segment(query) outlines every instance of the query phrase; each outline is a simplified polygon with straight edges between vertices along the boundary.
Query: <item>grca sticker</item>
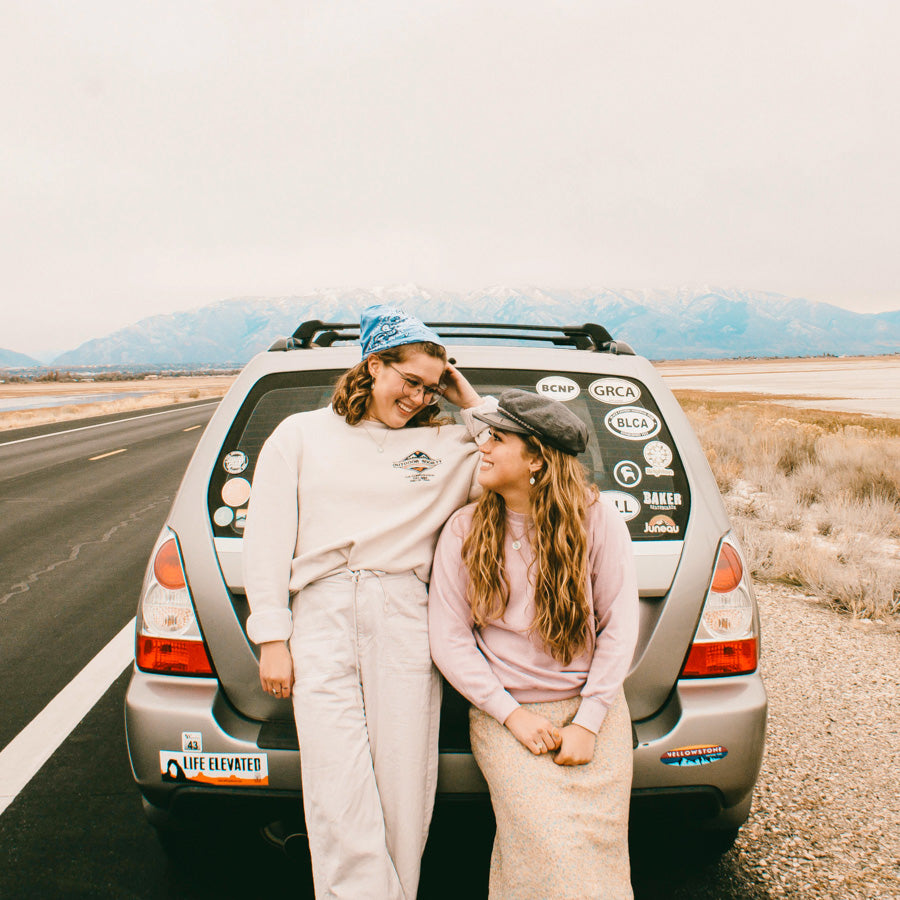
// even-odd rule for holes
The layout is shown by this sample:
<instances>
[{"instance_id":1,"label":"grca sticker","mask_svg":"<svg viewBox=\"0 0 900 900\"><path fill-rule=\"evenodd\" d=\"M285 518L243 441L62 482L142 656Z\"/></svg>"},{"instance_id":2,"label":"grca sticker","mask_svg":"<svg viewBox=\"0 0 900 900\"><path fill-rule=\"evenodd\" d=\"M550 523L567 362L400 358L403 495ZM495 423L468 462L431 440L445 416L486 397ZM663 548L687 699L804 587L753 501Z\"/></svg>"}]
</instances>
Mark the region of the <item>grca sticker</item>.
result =
<instances>
[{"instance_id":1,"label":"grca sticker","mask_svg":"<svg viewBox=\"0 0 900 900\"><path fill-rule=\"evenodd\" d=\"M650 464L645 470L646 474L656 477L666 476L670 476L675 473L668 467L672 461L673 457L671 449L664 443L660 441L651 441L645 447L643 452L645 460Z\"/></svg>"},{"instance_id":2,"label":"grca sticker","mask_svg":"<svg viewBox=\"0 0 900 900\"><path fill-rule=\"evenodd\" d=\"M539 395L548 397L562 401L569 401L579 396L581 389L579 385L573 380L564 376L555 375L542 378L536 385L536 391Z\"/></svg>"},{"instance_id":3,"label":"grca sticker","mask_svg":"<svg viewBox=\"0 0 900 900\"><path fill-rule=\"evenodd\" d=\"M625 521L629 521L635 518L641 512L641 506L637 499L631 495L618 491L603 491L602 493L612 501L615 505L617 510Z\"/></svg>"},{"instance_id":4,"label":"grca sticker","mask_svg":"<svg viewBox=\"0 0 900 900\"><path fill-rule=\"evenodd\" d=\"M227 480L223 486L221 492L222 499L226 505L233 507L237 507L246 503L250 496L251 492L251 487L250 482L243 478L238 477Z\"/></svg>"},{"instance_id":5,"label":"grca sticker","mask_svg":"<svg viewBox=\"0 0 900 900\"><path fill-rule=\"evenodd\" d=\"M639 484L642 479L641 469L639 465L629 460L622 460L616 464L613 470L613 476L616 483L625 488L631 488Z\"/></svg>"},{"instance_id":6,"label":"grca sticker","mask_svg":"<svg viewBox=\"0 0 900 900\"><path fill-rule=\"evenodd\" d=\"M670 517L663 515L655 515L644 526L644 534L669 534L676 535L680 533L680 528Z\"/></svg>"},{"instance_id":7,"label":"grca sticker","mask_svg":"<svg viewBox=\"0 0 900 900\"><path fill-rule=\"evenodd\" d=\"M659 758L664 765L685 766L693 766L710 764L722 759L729 753L723 745L697 745L686 747L677 748L668 751Z\"/></svg>"},{"instance_id":8,"label":"grca sticker","mask_svg":"<svg viewBox=\"0 0 900 900\"><path fill-rule=\"evenodd\" d=\"M162 780L233 786L261 786L268 785L267 754L210 753L161 750L159 755Z\"/></svg>"},{"instance_id":9,"label":"grca sticker","mask_svg":"<svg viewBox=\"0 0 900 900\"><path fill-rule=\"evenodd\" d=\"M248 467L248 458L246 454L241 451L231 451L223 458L223 467L227 473L234 475L242 473Z\"/></svg>"},{"instance_id":10,"label":"grca sticker","mask_svg":"<svg viewBox=\"0 0 900 900\"><path fill-rule=\"evenodd\" d=\"M659 418L651 412L640 407L624 406L612 410L606 414L604 421L607 429L612 433L627 440L641 440L654 436L659 432L661 425Z\"/></svg>"},{"instance_id":11,"label":"grca sticker","mask_svg":"<svg viewBox=\"0 0 900 900\"><path fill-rule=\"evenodd\" d=\"M231 524L234 518L234 510L230 507L227 506L217 507L213 514L213 519L216 525L221 527L225 527Z\"/></svg>"},{"instance_id":12,"label":"grca sticker","mask_svg":"<svg viewBox=\"0 0 900 900\"><path fill-rule=\"evenodd\" d=\"M622 379L610 377L596 380L590 384L588 390L592 397L606 404L616 406L635 402L641 397L641 392L637 385Z\"/></svg>"},{"instance_id":13,"label":"grca sticker","mask_svg":"<svg viewBox=\"0 0 900 900\"><path fill-rule=\"evenodd\" d=\"M643 504L652 510L675 510L682 505L682 495L678 492L654 491L644 491L643 492Z\"/></svg>"}]
</instances>

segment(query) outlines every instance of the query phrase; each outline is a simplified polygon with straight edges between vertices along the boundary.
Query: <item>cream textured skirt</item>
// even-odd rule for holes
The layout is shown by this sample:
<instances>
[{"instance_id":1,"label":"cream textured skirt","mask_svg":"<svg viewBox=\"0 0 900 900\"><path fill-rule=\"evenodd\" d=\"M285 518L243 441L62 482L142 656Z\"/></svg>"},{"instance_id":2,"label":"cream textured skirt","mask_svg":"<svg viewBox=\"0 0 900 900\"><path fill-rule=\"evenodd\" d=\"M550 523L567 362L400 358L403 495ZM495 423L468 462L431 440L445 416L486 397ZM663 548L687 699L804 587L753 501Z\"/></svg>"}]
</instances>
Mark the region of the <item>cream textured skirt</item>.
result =
<instances>
[{"instance_id":1,"label":"cream textured skirt","mask_svg":"<svg viewBox=\"0 0 900 900\"><path fill-rule=\"evenodd\" d=\"M621 900L632 897L628 848L628 816L633 764L630 719L624 695L621 691L598 732L593 760L583 766L558 766L550 754L534 756L501 723L473 706L470 710L470 731L473 754L488 783L497 826L491 861L489 895L492 900L584 900L591 898ZM570 724L580 705L580 696L560 701L522 704L560 727Z\"/></svg>"}]
</instances>

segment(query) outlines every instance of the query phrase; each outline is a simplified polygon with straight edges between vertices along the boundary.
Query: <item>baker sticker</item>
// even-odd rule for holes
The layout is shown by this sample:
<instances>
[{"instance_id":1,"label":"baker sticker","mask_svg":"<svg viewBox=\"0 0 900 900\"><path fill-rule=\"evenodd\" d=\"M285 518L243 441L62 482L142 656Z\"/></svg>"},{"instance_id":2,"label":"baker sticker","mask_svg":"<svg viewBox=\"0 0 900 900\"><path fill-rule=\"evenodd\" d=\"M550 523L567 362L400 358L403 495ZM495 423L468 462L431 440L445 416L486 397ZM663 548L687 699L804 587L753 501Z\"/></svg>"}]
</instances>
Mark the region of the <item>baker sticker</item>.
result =
<instances>
[{"instance_id":1,"label":"baker sticker","mask_svg":"<svg viewBox=\"0 0 900 900\"><path fill-rule=\"evenodd\" d=\"M624 406L613 409L607 414L604 419L607 430L614 434L627 440L641 440L654 436L659 432L661 425L659 418L651 412L640 407Z\"/></svg>"},{"instance_id":2,"label":"baker sticker","mask_svg":"<svg viewBox=\"0 0 900 900\"><path fill-rule=\"evenodd\" d=\"M613 476L616 483L625 488L631 488L639 484L642 479L641 467L637 464L629 460L622 460L616 464L613 470Z\"/></svg>"},{"instance_id":3,"label":"baker sticker","mask_svg":"<svg viewBox=\"0 0 900 900\"><path fill-rule=\"evenodd\" d=\"M645 490L643 493L643 504L653 510L674 510L682 505L682 496L680 492L650 491Z\"/></svg>"},{"instance_id":4,"label":"baker sticker","mask_svg":"<svg viewBox=\"0 0 900 900\"><path fill-rule=\"evenodd\" d=\"M226 472L230 474L235 475L242 473L247 468L248 462L248 458L246 454L241 451L231 451L224 457L223 466Z\"/></svg>"},{"instance_id":5,"label":"baker sticker","mask_svg":"<svg viewBox=\"0 0 900 900\"><path fill-rule=\"evenodd\" d=\"M562 401L568 401L577 397L580 393L580 386L573 380L567 377L558 375L544 377L537 382L535 390L539 395L548 397Z\"/></svg>"},{"instance_id":6,"label":"baker sticker","mask_svg":"<svg viewBox=\"0 0 900 900\"><path fill-rule=\"evenodd\" d=\"M595 399L608 405L617 406L636 402L641 397L641 392L637 385L622 379L609 377L596 380L590 384L588 389L591 396Z\"/></svg>"},{"instance_id":7,"label":"baker sticker","mask_svg":"<svg viewBox=\"0 0 900 900\"><path fill-rule=\"evenodd\" d=\"M660 441L651 441L644 448L643 454L645 459L649 465L645 470L646 474L654 477L669 476L674 474L673 470L668 468L673 459L673 454L670 448L664 443Z\"/></svg>"},{"instance_id":8,"label":"baker sticker","mask_svg":"<svg viewBox=\"0 0 900 900\"><path fill-rule=\"evenodd\" d=\"M641 510L641 506L637 499L631 495L618 491L604 491L603 494L612 500L621 516L625 521L629 521L637 516Z\"/></svg>"},{"instance_id":9,"label":"baker sticker","mask_svg":"<svg viewBox=\"0 0 900 900\"><path fill-rule=\"evenodd\" d=\"M680 534L680 528L670 517L663 515L655 515L644 526L644 534L675 535Z\"/></svg>"},{"instance_id":10,"label":"baker sticker","mask_svg":"<svg viewBox=\"0 0 900 900\"><path fill-rule=\"evenodd\" d=\"M188 751L160 750L159 755L162 780L168 782L189 782L225 786L261 786L268 785L267 754L209 753Z\"/></svg>"},{"instance_id":11,"label":"baker sticker","mask_svg":"<svg viewBox=\"0 0 900 900\"><path fill-rule=\"evenodd\" d=\"M723 745L697 745L672 749L666 752L659 758L664 765L681 766L694 766L711 764L724 758L729 753Z\"/></svg>"}]
</instances>

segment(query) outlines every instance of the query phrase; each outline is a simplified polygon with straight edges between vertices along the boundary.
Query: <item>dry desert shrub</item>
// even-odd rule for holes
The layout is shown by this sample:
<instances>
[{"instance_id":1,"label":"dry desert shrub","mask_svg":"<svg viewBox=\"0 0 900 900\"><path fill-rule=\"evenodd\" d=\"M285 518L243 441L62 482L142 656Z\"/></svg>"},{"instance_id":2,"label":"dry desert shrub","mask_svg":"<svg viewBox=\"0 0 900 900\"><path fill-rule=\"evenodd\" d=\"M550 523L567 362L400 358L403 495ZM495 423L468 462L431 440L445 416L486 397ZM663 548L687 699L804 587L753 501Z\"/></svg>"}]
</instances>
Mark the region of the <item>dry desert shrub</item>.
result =
<instances>
[{"instance_id":1,"label":"dry desert shrub","mask_svg":"<svg viewBox=\"0 0 900 900\"><path fill-rule=\"evenodd\" d=\"M793 410L788 418L775 407L743 403L710 405L680 398L706 452L755 579L792 584L859 618L883 618L900 614L900 437L894 427L883 428L883 420L849 424L844 416Z\"/></svg>"}]
</instances>

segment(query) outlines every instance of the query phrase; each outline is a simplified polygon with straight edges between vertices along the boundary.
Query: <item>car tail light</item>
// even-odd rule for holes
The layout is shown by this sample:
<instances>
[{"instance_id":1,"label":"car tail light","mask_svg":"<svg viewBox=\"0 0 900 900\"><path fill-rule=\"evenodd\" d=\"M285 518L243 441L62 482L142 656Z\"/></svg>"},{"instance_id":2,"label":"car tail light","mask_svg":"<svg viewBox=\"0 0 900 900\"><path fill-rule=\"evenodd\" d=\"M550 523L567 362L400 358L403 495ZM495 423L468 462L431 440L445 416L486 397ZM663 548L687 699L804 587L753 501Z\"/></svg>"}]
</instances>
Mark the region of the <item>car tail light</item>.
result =
<instances>
[{"instance_id":1,"label":"car tail light","mask_svg":"<svg viewBox=\"0 0 900 900\"><path fill-rule=\"evenodd\" d=\"M139 606L136 636L135 658L139 668L146 671L185 676L210 676L214 674L196 617L183 569L180 553L175 535L166 527L161 534L153 551L144 582Z\"/></svg>"},{"instance_id":2,"label":"car tail light","mask_svg":"<svg viewBox=\"0 0 900 900\"><path fill-rule=\"evenodd\" d=\"M720 546L715 568L694 639L681 674L683 678L717 677L747 674L756 670L758 663L758 639L753 599L748 576L737 545L731 536L726 536Z\"/></svg>"}]
</instances>

